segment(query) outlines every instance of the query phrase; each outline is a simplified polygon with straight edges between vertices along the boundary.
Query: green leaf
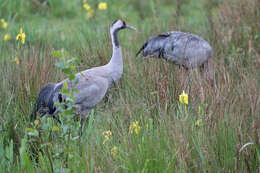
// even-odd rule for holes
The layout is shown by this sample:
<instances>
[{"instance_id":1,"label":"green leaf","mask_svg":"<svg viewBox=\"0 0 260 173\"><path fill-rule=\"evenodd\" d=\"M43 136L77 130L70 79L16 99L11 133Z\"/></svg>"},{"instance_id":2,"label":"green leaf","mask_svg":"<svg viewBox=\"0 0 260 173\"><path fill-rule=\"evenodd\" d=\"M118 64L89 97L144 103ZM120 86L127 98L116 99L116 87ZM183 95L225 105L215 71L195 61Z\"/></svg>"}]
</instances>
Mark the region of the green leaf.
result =
<instances>
[{"instance_id":1,"label":"green leaf","mask_svg":"<svg viewBox=\"0 0 260 173\"><path fill-rule=\"evenodd\" d=\"M26 131L29 132L35 132L35 129L31 128L26 128Z\"/></svg>"},{"instance_id":2,"label":"green leaf","mask_svg":"<svg viewBox=\"0 0 260 173\"><path fill-rule=\"evenodd\" d=\"M52 50L51 55L54 56L61 58L62 56L62 51L58 50L59 51L53 51Z\"/></svg>"},{"instance_id":3,"label":"green leaf","mask_svg":"<svg viewBox=\"0 0 260 173\"><path fill-rule=\"evenodd\" d=\"M82 77L86 77L85 76L81 71L80 74Z\"/></svg>"},{"instance_id":4,"label":"green leaf","mask_svg":"<svg viewBox=\"0 0 260 173\"><path fill-rule=\"evenodd\" d=\"M71 139L74 141L75 141L79 139L79 136L76 136Z\"/></svg>"},{"instance_id":5,"label":"green leaf","mask_svg":"<svg viewBox=\"0 0 260 173\"><path fill-rule=\"evenodd\" d=\"M62 49L60 50L56 50L51 52L51 55L54 56L59 57L60 58L69 54L70 53Z\"/></svg>"},{"instance_id":6,"label":"green leaf","mask_svg":"<svg viewBox=\"0 0 260 173\"><path fill-rule=\"evenodd\" d=\"M64 88L60 91L65 94L69 94L69 90Z\"/></svg>"},{"instance_id":7,"label":"green leaf","mask_svg":"<svg viewBox=\"0 0 260 173\"><path fill-rule=\"evenodd\" d=\"M63 69L67 67L65 65L64 62L57 62L55 65L59 68Z\"/></svg>"},{"instance_id":8,"label":"green leaf","mask_svg":"<svg viewBox=\"0 0 260 173\"><path fill-rule=\"evenodd\" d=\"M38 136L39 134L37 130L30 128L26 128L27 134L30 136Z\"/></svg>"},{"instance_id":9,"label":"green leaf","mask_svg":"<svg viewBox=\"0 0 260 173\"><path fill-rule=\"evenodd\" d=\"M72 89L73 93L78 93L78 89L76 88L74 88Z\"/></svg>"},{"instance_id":10,"label":"green leaf","mask_svg":"<svg viewBox=\"0 0 260 173\"><path fill-rule=\"evenodd\" d=\"M75 79L75 75L74 74L70 74L69 76L69 80L74 80Z\"/></svg>"},{"instance_id":11,"label":"green leaf","mask_svg":"<svg viewBox=\"0 0 260 173\"><path fill-rule=\"evenodd\" d=\"M62 68L62 72L66 74L70 74L71 73L71 69L69 68Z\"/></svg>"},{"instance_id":12,"label":"green leaf","mask_svg":"<svg viewBox=\"0 0 260 173\"><path fill-rule=\"evenodd\" d=\"M67 64L69 64L75 61L76 59L77 58L72 58L68 60L67 59Z\"/></svg>"},{"instance_id":13,"label":"green leaf","mask_svg":"<svg viewBox=\"0 0 260 173\"><path fill-rule=\"evenodd\" d=\"M68 83L66 82L63 83L63 88L66 89L68 88Z\"/></svg>"},{"instance_id":14,"label":"green leaf","mask_svg":"<svg viewBox=\"0 0 260 173\"><path fill-rule=\"evenodd\" d=\"M257 144L255 144L255 147L256 151L259 164L260 164L260 146L259 148Z\"/></svg>"},{"instance_id":15,"label":"green leaf","mask_svg":"<svg viewBox=\"0 0 260 173\"><path fill-rule=\"evenodd\" d=\"M66 102L71 102L71 104L74 100L72 98L68 97L66 98Z\"/></svg>"},{"instance_id":16,"label":"green leaf","mask_svg":"<svg viewBox=\"0 0 260 173\"><path fill-rule=\"evenodd\" d=\"M72 110L67 110L64 112L64 115L67 115L65 116L73 114Z\"/></svg>"}]
</instances>

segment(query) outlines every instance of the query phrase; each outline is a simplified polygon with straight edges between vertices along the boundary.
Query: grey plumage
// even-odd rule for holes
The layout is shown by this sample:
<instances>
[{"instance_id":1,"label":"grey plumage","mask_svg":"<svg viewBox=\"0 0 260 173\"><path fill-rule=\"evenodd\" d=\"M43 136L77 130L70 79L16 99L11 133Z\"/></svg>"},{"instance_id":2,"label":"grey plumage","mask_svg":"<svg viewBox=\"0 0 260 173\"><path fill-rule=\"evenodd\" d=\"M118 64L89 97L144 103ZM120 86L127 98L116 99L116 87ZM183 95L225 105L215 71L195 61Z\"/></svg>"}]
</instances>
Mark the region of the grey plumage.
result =
<instances>
[{"instance_id":1,"label":"grey plumage","mask_svg":"<svg viewBox=\"0 0 260 173\"><path fill-rule=\"evenodd\" d=\"M30 118L32 120L36 119L37 110L43 117L46 114L52 115L56 110L55 106L54 108L54 104L53 100L56 93L59 93L59 91L62 87L62 85L61 85L57 87L56 88L56 84L52 83L48 83L50 84L45 85L41 90L39 94L35 104L34 105L33 111ZM58 118L57 120L59 121ZM60 101L61 103L61 100Z\"/></svg>"},{"instance_id":2,"label":"grey plumage","mask_svg":"<svg viewBox=\"0 0 260 173\"><path fill-rule=\"evenodd\" d=\"M213 58L213 51L209 43L202 38L198 36L193 34L176 31L171 31L152 37L148 40L143 45L136 55L137 57L141 52L143 58L148 56L158 58L162 58L173 62L186 68L195 67L201 66Z\"/></svg>"},{"instance_id":3,"label":"grey plumage","mask_svg":"<svg viewBox=\"0 0 260 173\"><path fill-rule=\"evenodd\" d=\"M62 102L66 98L59 92L64 82L68 82L68 89L76 88L78 91L75 95L74 105L77 109L76 113L81 115L81 126L84 119L97 104L101 101L112 84L119 80L123 72L123 65L122 52L117 36L119 30L126 28L135 29L128 25L122 20L117 20L110 26L110 33L112 41L113 49L113 54L108 64L99 67L95 67L81 72L75 75L78 82L74 84L67 79L64 80L56 84L47 84L40 92L33 111L31 118L33 121L36 117L36 112L40 110L44 110L43 115L47 113L53 116L59 112L59 111L54 105L55 102Z\"/></svg>"}]
</instances>

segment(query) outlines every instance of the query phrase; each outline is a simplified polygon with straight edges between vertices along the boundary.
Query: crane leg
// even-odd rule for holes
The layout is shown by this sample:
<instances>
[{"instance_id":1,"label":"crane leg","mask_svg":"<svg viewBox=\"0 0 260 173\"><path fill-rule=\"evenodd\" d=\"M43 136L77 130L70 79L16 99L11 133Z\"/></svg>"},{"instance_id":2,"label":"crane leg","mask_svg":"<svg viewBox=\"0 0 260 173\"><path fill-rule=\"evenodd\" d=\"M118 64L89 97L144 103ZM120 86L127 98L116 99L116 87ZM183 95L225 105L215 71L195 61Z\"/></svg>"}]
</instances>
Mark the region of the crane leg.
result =
<instances>
[{"instance_id":1,"label":"crane leg","mask_svg":"<svg viewBox=\"0 0 260 173\"><path fill-rule=\"evenodd\" d=\"M86 118L88 118L90 113L91 109L87 109L83 111L81 111L80 118L80 128L79 135L81 136L83 132L83 126Z\"/></svg>"},{"instance_id":2,"label":"crane leg","mask_svg":"<svg viewBox=\"0 0 260 173\"><path fill-rule=\"evenodd\" d=\"M210 83L211 87L214 87L214 71L212 61L212 59L209 59L208 61L204 63L201 67L202 69L205 73L206 78Z\"/></svg>"}]
</instances>

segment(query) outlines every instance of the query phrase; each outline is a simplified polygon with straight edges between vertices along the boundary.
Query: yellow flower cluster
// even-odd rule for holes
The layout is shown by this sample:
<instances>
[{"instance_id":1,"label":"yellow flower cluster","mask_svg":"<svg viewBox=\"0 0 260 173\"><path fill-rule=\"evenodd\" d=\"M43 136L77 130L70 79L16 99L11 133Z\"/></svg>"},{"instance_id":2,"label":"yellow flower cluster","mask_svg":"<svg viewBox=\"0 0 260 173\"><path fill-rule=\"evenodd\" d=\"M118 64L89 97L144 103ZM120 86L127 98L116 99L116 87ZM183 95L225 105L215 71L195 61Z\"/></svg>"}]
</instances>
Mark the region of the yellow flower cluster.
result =
<instances>
[{"instance_id":1,"label":"yellow flower cluster","mask_svg":"<svg viewBox=\"0 0 260 173\"><path fill-rule=\"evenodd\" d=\"M20 28L20 32L19 33L16 37L16 41L17 40L20 38L21 39L21 43L24 44L25 42L25 37L26 37L25 33L24 33L22 28Z\"/></svg>"},{"instance_id":2,"label":"yellow flower cluster","mask_svg":"<svg viewBox=\"0 0 260 173\"><path fill-rule=\"evenodd\" d=\"M95 11L92 9L90 10L89 11L86 16L88 18L92 18L94 15Z\"/></svg>"},{"instance_id":3,"label":"yellow flower cluster","mask_svg":"<svg viewBox=\"0 0 260 173\"><path fill-rule=\"evenodd\" d=\"M2 19L0 20L1 26L4 30L5 29L7 28L8 24L5 20L6 19ZM5 34L3 38L4 41L6 41L10 39L11 38L10 34Z\"/></svg>"},{"instance_id":4,"label":"yellow flower cluster","mask_svg":"<svg viewBox=\"0 0 260 173\"><path fill-rule=\"evenodd\" d=\"M105 137L104 138L103 144L105 144L109 139L112 134L113 133L109 130L107 131L105 131L101 134Z\"/></svg>"},{"instance_id":5,"label":"yellow flower cluster","mask_svg":"<svg viewBox=\"0 0 260 173\"><path fill-rule=\"evenodd\" d=\"M107 8L107 3L103 2L102 2L98 4L98 9L101 10L106 10Z\"/></svg>"},{"instance_id":6,"label":"yellow flower cluster","mask_svg":"<svg viewBox=\"0 0 260 173\"><path fill-rule=\"evenodd\" d=\"M0 20L1 21L1 25L3 29L6 29L8 25L8 23L3 19Z\"/></svg>"},{"instance_id":7,"label":"yellow flower cluster","mask_svg":"<svg viewBox=\"0 0 260 173\"><path fill-rule=\"evenodd\" d=\"M111 150L112 151L110 151L112 156L115 157L117 155L118 151L118 147L114 146Z\"/></svg>"},{"instance_id":8,"label":"yellow flower cluster","mask_svg":"<svg viewBox=\"0 0 260 173\"><path fill-rule=\"evenodd\" d=\"M129 127L129 131L132 135L133 131L137 134L140 132L141 127L139 126L139 122L137 121L133 122Z\"/></svg>"},{"instance_id":9,"label":"yellow flower cluster","mask_svg":"<svg viewBox=\"0 0 260 173\"><path fill-rule=\"evenodd\" d=\"M183 104L188 104L188 95L183 91L184 92L180 95L179 96L179 102Z\"/></svg>"},{"instance_id":10,"label":"yellow flower cluster","mask_svg":"<svg viewBox=\"0 0 260 173\"><path fill-rule=\"evenodd\" d=\"M5 34L3 39L6 41L7 41L11 38L10 34Z\"/></svg>"},{"instance_id":11,"label":"yellow flower cluster","mask_svg":"<svg viewBox=\"0 0 260 173\"><path fill-rule=\"evenodd\" d=\"M94 12L95 12L87 2L87 0L83 0L83 8L87 11L89 12L86 14L86 18L89 19L87 18L92 18L94 16Z\"/></svg>"},{"instance_id":12,"label":"yellow flower cluster","mask_svg":"<svg viewBox=\"0 0 260 173\"><path fill-rule=\"evenodd\" d=\"M20 63L20 62L18 58L16 57L12 59L12 62L16 63L18 66Z\"/></svg>"},{"instance_id":13,"label":"yellow flower cluster","mask_svg":"<svg viewBox=\"0 0 260 173\"><path fill-rule=\"evenodd\" d=\"M200 119L195 122L195 126L200 127L202 124L202 119Z\"/></svg>"},{"instance_id":14,"label":"yellow flower cluster","mask_svg":"<svg viewBox=\"0 0 260 173\"><path fill-rule=\"evenodd\" d=\"M89 10L92 8L88 5L90 4L84 3L83 6L84 9L88 11Z\"/></svg>"},{"instance_id":15,"label":"yellow flower cluster","mask_svg":"<svg viewBox=\"0 0 260 173\"><path fill-rule=\"evenodd\" d=\"M87 19L92 18L94 16L95 10L93 9L92 8L87 2L87 0L83 0L83 7L87 12L85 16ZM101 10L106 10L107 8L107 3L105 2L100 2L98 5L98 9Z\"/></svg>"}]
</instances>

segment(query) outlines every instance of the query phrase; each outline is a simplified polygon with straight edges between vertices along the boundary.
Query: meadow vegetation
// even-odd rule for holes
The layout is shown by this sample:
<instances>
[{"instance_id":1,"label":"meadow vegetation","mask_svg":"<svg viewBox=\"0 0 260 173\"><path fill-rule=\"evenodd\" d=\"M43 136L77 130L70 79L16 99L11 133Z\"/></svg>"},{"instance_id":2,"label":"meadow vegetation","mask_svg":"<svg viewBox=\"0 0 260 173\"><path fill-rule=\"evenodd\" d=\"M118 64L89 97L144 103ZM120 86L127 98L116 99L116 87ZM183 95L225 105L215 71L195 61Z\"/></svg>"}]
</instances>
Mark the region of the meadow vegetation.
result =
<instances>
[{"instance_id":1,"label":"meadow vegetation","mask_svg":"<svg viewBox=\"0 0 260 173\"><path fill-rule=\"evenodd\" d=\"M256 0L173 0L151 0L147 1L131 0L75 0L71 1L61 0L0 0L0 7L0 159L0 172L242 172L260 172L260 2ZM72 112L64 110L59 117L64 123L60 124L51 118L45 117L30 123L30 115L38 93L43 86L50 82L57 82L82 70L106 64L112 55L112 46L109 33L109 25L118 17L137 28L137 32L126 30L120 32L119 37L123 52L124 68L123 76L117 84L112 87L104 100L91 113L90 117L83 130L82 136L78 137L79 122ZM214 52L214 62L215 78L213 88L199 71L189 73L175 65L164 60L148 59L141 61L135 54L142 44L151 36L170 30L178 30L200 35L212 45ZM188 95L183 95L183 100L179 98L183 91Z\"/></svg>"}]
</instances>

